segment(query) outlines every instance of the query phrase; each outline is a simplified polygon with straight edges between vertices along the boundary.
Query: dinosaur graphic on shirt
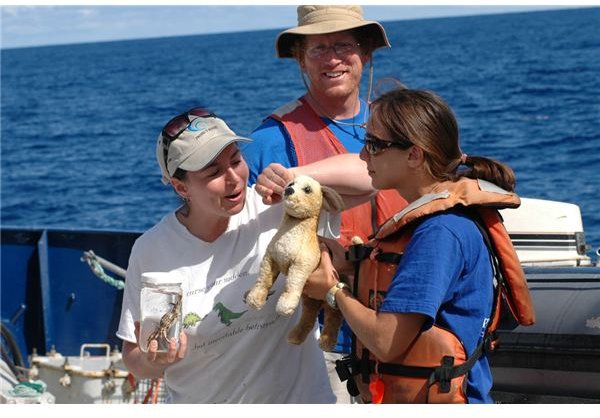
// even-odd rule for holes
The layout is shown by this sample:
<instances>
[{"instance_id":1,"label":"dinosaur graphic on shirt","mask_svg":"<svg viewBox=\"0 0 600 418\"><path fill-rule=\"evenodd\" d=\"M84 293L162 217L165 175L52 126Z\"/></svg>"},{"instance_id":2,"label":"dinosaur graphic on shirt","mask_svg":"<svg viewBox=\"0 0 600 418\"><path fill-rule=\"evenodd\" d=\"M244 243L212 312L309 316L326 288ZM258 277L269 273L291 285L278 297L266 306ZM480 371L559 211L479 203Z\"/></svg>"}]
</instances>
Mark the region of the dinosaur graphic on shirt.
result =
<instances>
[{"instance_id":1,"label":"dinosaur graphic on shirt","mask_svg":"<svg viewBox=\"0 0 600 418\"><path fill-rule=\"evenodd\" d=\"M196 313L194 312L190 312L185 315L185 316L183 320L183 327L187 329L194 326L204 319L207 316L201 317Z\"/></svg>"},{"instance_id":2,"label":"dinosaur graphic on shirt","mask_svg":"<svg viewBox=\"0 0 600 418\"><path fill-rule=\"evenodd\" d=\"M247 310L240 312L234 312L230 310L224 305L220 302L214 305L213 311L217 312L219 318L222 323L228 326L232 324L232 320L236 319L242 316Z\"/></svg>"}]
</instances>

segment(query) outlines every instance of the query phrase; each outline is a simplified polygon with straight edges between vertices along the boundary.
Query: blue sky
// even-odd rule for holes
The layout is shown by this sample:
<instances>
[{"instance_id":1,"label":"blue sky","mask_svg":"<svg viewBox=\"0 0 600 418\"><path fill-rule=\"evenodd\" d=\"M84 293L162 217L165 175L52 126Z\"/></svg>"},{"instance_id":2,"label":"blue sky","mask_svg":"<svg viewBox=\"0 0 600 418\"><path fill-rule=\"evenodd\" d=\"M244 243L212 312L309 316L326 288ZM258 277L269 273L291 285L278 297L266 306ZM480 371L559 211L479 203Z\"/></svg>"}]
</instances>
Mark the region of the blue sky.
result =
<instances>
[{"instance_id":1,"label":"blue sky","mask_svg":"<svg viewBox=\"0 0 600 418\"><path fill-rule=\"evenodd\" d=\"M1 48L8 48L156 37L285 28L294 26L296 22L296 3L237 5L222 1L219 6L203 4L198 2L174 2L169 5L151 3L113 2L94 2L93 6L68 1L57 4L36 2L25 5L21 2L4 2L1 1ZM526 4L506 2L501 6L489 4L461 2L461 6L439 0L433 5L420 6L398 3L392 5L379 1L377 6L363 6L366 19L384 21L449 16L500 13L570 7L574 3L532 2ZM592 5L582 1L583 6Z\"/></svg>"}]
</instances>

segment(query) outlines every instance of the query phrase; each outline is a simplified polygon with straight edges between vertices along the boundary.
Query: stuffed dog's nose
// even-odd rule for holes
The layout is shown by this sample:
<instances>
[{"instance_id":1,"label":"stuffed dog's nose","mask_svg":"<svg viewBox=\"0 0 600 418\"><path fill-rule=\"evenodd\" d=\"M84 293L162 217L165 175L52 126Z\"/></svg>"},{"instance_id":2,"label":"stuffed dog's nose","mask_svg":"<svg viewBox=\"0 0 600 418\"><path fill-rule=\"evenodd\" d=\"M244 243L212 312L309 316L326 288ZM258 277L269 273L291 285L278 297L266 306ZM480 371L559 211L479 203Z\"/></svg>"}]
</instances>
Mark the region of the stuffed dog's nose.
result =
<instances>
[{"instance_id":1,"label":"stuffed dog's nose","mask_svg":"<svg viewBox=\"0 0 600 418\"><path fill-rule=\"evenodd\" d=\"M284 189L284 196L288 196L294 194L294 188L290 186L289 186Z\"/></svg>"}]
</instances>

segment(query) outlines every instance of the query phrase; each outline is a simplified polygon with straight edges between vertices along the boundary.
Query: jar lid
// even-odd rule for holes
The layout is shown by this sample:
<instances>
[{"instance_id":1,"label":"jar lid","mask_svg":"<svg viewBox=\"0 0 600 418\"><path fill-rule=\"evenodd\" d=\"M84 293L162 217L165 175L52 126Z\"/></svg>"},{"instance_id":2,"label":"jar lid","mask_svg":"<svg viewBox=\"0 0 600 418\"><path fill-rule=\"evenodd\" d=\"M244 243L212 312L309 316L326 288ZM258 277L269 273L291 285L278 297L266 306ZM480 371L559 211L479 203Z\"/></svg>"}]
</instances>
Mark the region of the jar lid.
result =
<instances>
[{"instance_id":1,"label":"jar lid","mask_svg":"<svg viewBox=\"0 0 600 418\"><path fill-rule=\"evenodd\" d=\"M163 285L167 285L171 284L174 285L178 285L182 283L183 279L180 273L174 271L169 272L146 272L142 274L141 279L142 284Z\"/></svg>"}]
</instances>

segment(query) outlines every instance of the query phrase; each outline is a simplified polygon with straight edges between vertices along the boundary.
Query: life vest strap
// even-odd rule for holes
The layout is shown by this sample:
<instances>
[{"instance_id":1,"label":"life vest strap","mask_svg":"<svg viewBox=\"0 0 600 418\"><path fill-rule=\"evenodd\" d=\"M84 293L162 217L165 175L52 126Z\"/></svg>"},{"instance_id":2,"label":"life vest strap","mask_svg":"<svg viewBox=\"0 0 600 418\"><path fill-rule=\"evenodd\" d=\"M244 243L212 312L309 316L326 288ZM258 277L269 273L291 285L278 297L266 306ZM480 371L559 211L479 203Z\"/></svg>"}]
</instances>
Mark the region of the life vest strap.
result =
<instances>
[{"instance_id":1,"label":"life vest strap","mask_svg":"<svg viewBox=\"0 0 600 418\"><path fill-rule=\"evenodd\" d=\"M378 229L377 216L377 203L374 196L370 199L371 209L371 224L372 232L369 236L369 238L375 234Z\"/></svg>"},{"instance_id":2,"label":"life vest strap","mask_svg":"<svg viewBox=\"0 0 600 418\"><path fill-rule=\"evenodd\" d=\"M373 250L372 247L361 244L354 244L349 247L345 254L345 259L354 263L359 263L363 260L369 257ZM399 264L402 254L393 252L380 252L375 255L375 259L380 262L391 264Z\"/></svg>"},{"instance_id":3,"label":"life vest strap","mask_svg":"<svg viewBox=\"0 0 600 418\"><path fill-rule=\"evenodd\" d=\"M336 371L341 382L348 380L347 386L349 393L353 396L358 396L353 394L357 389L352 377L360 374L364 383L369 383L370 379L370 375L376 372L383 374L426 379L428 387L438 382L440 383L440 392L447 393L451 390L451 380L457 377L467 374L487 348L488 342L492 338L486 338L483 342L479 344L471 356L464 363L454 366L454 356L443 356L440 366L434 367L412 366L390 363L382 363L369 359L367 349L363 349L363 358L359 359L352 355L346 356L341 359L336 361Z\"/></svg>"},{"instance_id":4,"label":"life vest strap","mask_svg":"<svg viewBox=\"0 0 600 418\"><path fill-rule=\"evenodd\" d=\"M376 255L375 258L377 261L385 263L398 265L400 262L402 256L403 255L399 253L387 252L381 252Z\"/></svg>"}]
</instances>

